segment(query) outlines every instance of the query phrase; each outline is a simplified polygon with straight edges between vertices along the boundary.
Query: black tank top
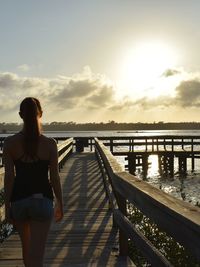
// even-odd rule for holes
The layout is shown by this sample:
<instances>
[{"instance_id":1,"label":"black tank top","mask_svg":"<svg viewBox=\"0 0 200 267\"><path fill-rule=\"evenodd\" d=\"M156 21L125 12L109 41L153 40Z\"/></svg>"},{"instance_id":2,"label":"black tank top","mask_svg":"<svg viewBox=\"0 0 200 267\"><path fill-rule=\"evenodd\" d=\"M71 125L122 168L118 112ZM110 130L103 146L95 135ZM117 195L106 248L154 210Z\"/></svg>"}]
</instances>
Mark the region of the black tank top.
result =
<instances>
[{"instance_id":1,"label":"black tank top","mask_svg":"<svg viewBox=\"0 0 200 267\"><path fill-rule=\"evenodd\" d=\"M23 161L21 158L14 161L16 176L15 176L13 189L11 197L11 202L23 199L29 197L34 194L35 194L39 193L44 195L43 196L53 200L53 193L52 188L50 182L48 178L49 160L43 160L39 159L32 161Z\"/></svg>"}]
</instances>

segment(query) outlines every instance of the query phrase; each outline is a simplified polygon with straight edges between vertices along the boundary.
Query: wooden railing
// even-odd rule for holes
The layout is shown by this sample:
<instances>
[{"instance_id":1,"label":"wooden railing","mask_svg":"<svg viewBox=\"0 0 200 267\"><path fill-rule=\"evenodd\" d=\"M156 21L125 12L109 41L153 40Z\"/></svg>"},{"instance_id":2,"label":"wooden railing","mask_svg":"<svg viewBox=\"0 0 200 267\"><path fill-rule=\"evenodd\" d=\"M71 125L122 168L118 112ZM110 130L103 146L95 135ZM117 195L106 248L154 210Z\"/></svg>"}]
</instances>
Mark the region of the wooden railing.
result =
<instances>
[{"instance_id":1,"label":"wooden railing","mask_svg":"<svg viewBox=\"0 0 200 267\"><path fill-rule=\"evenodd\" d=\"M4 169L2 166L0 169L0 191L3 190L4 180ZM5 216L5 214L4 209L5 211L4 206L3 204L1 207L0 205L0 223L4 220Z\"/></svg>"},{"instance_id":2,"label":"wooden railing","mask_svg":"<svg viewBox=\"0 0 200 267\"><path fill-rule=\"evenodd\" d=\"M122 136L110 137L99 137L98 139L103 141L104 145L110 147L110 151L115 154L118 154L118 151L116 151L115 147L120 147L122 152L131 152L135 151L137 149L150 152L163 151L163 150L167 151L173 151L175 148L190 151L192 152L199 151L200 141L200 136L195 136L187 135L189 136L181 135L165 135L151 136L147 135L149 136L128 136L120 137ZM123 150L122 148L124 148L124 151Z\"/></svg>"},{"instance_id":3,"label":"wooden railing","mask_svg":"<svg viewBox=\"0 0 200 267\"><path fill-rule=\"evenodd\" d=\"M70 138L65 141L57 145L58 151L58 155L59 171L62 168L66 160L69 155L73 150L73 138Z\"/></svg>"},{"instance_id":4,"label":"wooden railing","mask_svg":"<svg viewBox=\"0 0 200 267\"><path fill-rule=\"evenodd\" d=\"M70 138L66 140L57 145L58 152L58 156L59 170L61 169L67 158L69 156L73 149L73 138ZM2 166L0 169L0 191L3 190L4 182L3 183L4 177L4 169ZM0 208L0 222L2 222L4 220L5 216L4 210L4 206L3 204Z\"/></svg>"},{"instance_id":5,"label":"wooden railing","mask_svg":"<svg viewBox=\"0 0 200 267\"><path fill-rule=\"evenodd\" d=\"M95 138L96 153L102 172L106 189L113 212L113 216L114 224L118 226L120 230L119 240L120 246L120 251L121 255L127 255L128 251L128 238L135 241L134 243L140 250L149 262L154 266L172 266L167 260L152 244L152 243L137 230L127 217L127 209L126 204L128 200L131 203L157 224L160 229L163 230L190 251L193 256L198 260L200 260L200 209L187 203L173 197L130 174L125 172L106 146L104 146L102 142Z\"/></svg>"}]
</instances>

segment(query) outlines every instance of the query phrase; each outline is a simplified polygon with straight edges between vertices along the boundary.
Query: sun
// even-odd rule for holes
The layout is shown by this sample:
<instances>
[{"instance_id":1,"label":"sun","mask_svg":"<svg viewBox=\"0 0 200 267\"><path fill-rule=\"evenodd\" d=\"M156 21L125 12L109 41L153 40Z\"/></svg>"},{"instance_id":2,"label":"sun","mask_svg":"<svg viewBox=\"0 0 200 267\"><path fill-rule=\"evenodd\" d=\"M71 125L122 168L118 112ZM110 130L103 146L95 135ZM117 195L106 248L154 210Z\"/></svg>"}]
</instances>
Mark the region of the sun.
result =
<instances>
[{"instance_id":1,"label":"sun","mask_svg":"<svg viewBox=\"0 0 200 267\"><path fill-rule=\"evenodd\" d=\"M168 45L164 43L156 41L147 41L139 44L130 49L126 50L124 59L121 65L121 84L126 90L129 95L135 95L136 90L139 96L144 95L144 91L152 86L162 75L166 69L172 68L176 65L177 61L177 56L174 49L173 49Z\"/></svg>"}]
</instances>

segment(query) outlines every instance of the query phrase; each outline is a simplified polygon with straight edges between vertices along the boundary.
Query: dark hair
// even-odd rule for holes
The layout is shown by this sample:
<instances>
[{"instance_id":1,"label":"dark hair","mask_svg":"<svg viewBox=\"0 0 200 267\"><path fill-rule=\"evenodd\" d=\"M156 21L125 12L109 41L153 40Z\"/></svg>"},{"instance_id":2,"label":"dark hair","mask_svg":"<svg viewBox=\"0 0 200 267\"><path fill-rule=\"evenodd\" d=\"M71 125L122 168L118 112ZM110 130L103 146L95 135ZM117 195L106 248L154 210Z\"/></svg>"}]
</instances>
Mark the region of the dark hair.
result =
<instances>
[{"instance_id":1,"label":"dark hair","mask_svg":"<svg viewBox=\"0 0 200 267\"><path fill-rule=\"evenodd\" d=\"M31 97L27 97L21 102L20 107L20 113L19 113L24 122L23 135L24 133L24 150L25 154L33 158L36 156L37 152L39 137L41 133L41 127L39 119L42 115L42 110L41 105L38 99Z\"/></svg>"}]
</instances>

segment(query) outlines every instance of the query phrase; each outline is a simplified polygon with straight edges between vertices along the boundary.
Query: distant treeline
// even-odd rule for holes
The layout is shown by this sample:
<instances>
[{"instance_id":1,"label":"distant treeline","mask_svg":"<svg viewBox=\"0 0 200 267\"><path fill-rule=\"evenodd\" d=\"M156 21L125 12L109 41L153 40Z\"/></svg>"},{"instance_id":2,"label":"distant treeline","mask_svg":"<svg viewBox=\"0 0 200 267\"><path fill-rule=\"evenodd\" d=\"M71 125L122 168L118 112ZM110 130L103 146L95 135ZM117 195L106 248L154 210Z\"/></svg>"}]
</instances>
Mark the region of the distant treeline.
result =
<instances>
[{"instance_id":1,"label":"distant treeline","mask_svg":"<svg viewBox=\"0 0 200 267\"><path fill-rule=\"evenodd\" d=\"M119 130L117 131L124 130L136 131L139 130L185 130L200 129L200 123L198 122L179 122L175 123L173 122L169 122L165 123L165 122L143 123L140 122L136 123L119 123L114 121L110 121L106 123L101 122L101 123L86 123L64 122L58 122L44 123L43 126L43 130L46 131L88 131ZM4 133L12 131L18 131L22 128L22 124L12 123L0 123L0 133Z\"/></svg>"}]
</instances>

